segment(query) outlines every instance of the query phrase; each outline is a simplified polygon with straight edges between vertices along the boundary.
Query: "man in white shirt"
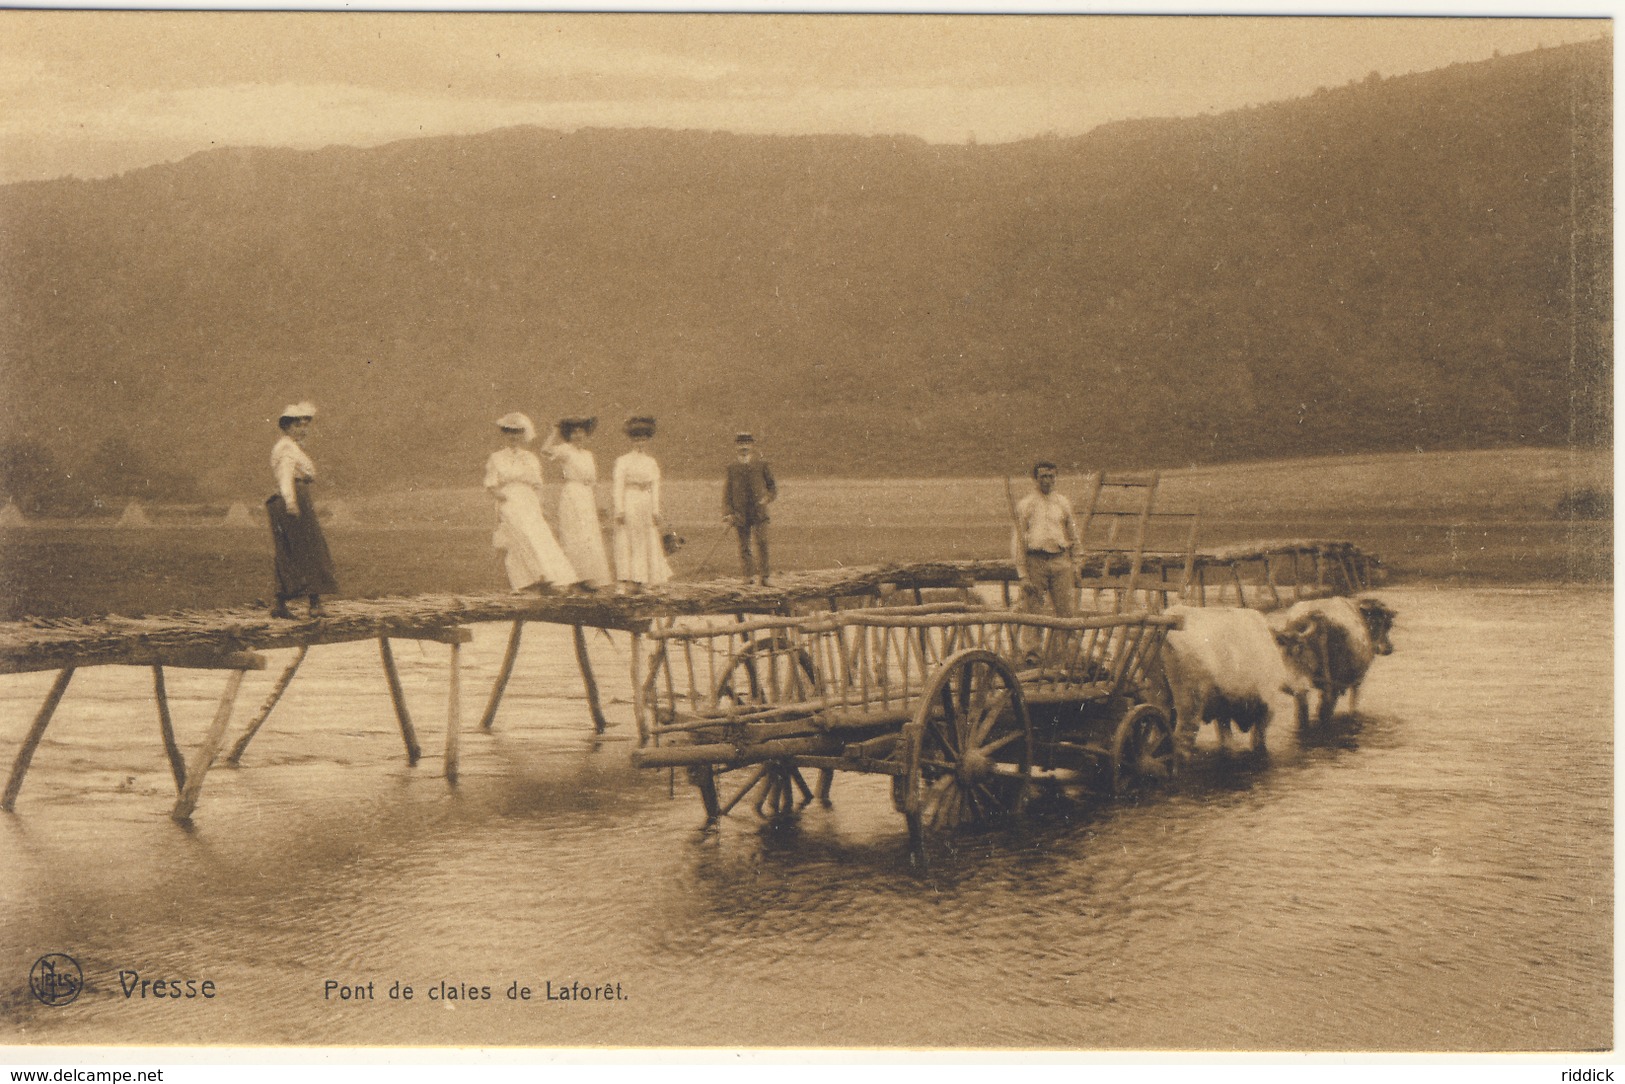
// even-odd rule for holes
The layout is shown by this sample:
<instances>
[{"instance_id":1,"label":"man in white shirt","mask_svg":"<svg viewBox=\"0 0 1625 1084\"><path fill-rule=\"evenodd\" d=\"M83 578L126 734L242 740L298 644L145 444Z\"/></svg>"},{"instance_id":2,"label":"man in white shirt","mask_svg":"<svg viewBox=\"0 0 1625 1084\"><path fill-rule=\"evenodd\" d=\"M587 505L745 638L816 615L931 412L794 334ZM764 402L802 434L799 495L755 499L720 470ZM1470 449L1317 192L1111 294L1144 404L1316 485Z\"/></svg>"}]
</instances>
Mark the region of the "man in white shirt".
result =
<instances>
[{"instance_id":1,"label":"man in white shirt","mask_svg":"<svg viewBox=\"0 0 1625 1084\"><path fill-rule=\"evenodd\" d=\"M1012 542L1014 563L1022 578L1024 596L1029 609L1037 610L1048 596L1057 617L1070 617L1075 614L1078 583L1075 562L1079 536L1072 506L1066 497L1054 491L1058 470L1053 462L1039 461L1031 471L1038 491L1024 497L1016 506L1016 523Z\"/></svg>"}]
</instances>

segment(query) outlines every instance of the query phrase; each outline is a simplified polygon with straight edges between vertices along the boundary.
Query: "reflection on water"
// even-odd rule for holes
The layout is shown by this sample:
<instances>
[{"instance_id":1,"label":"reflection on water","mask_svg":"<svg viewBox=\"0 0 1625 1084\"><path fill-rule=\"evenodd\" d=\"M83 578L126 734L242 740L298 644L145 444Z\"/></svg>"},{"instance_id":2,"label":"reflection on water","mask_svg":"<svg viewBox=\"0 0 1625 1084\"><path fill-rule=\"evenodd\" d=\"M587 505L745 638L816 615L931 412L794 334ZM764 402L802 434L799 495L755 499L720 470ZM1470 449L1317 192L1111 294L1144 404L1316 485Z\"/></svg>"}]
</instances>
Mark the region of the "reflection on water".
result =
<instances>
[{"instance_id":1,"label":"reflection on water","mask_svg":"<svg viewBox=\"0 0 1625 1084\"><path fill-rule=\"evenodd\" d=\"M1401 615L1394 656L1379 660L1356 713L1300 741L1290 719L1271 731L1267 759L1209 746L1180 791L1133 804L1053 810L1007 830L960 838L925 869L911 868L885 779L840 775L833 810L810 810L796 825L764 827L745 809L705 837L699 801L680 774L631 770L625 637L591 639L614 728L593 739L567 632L530 629L495 732L464 734L460 785L439 778L447 648L396 645L426 758L409 769L373 645L318 648L237 769L216 768L190 831L167 820L172 791L144 670L82 670L36 756L15 816L0 820L0 1035L16 1041L280 1044L782 1045L1247 1049L1553 1049L1612 1045L1611 598L1603 592L1388 591ZM29 964L52 950L78 958L90 985L77 1003L46 1009L26 992ZM168 679L183 745L201 737L223 677L176 671ZM9 759L51 680L38 674L0 682L0 747ZM505 645L505 628L483 625L466 651L464 720L476 717ZM214 1002L125 999L116 975L214 979ZM234 729L264 697L288 653L273 653L271 668L246 681ZM625 1000L547 1001L569 983L620 988ZM326 981L373 988L375 1001L324 999ZM395 982L415 988L411 1002L387 997ZM529 1002L506 997L513 982L533 988ZM491 999L437 996L487 988Z\"/></svg>"}]
</instances>

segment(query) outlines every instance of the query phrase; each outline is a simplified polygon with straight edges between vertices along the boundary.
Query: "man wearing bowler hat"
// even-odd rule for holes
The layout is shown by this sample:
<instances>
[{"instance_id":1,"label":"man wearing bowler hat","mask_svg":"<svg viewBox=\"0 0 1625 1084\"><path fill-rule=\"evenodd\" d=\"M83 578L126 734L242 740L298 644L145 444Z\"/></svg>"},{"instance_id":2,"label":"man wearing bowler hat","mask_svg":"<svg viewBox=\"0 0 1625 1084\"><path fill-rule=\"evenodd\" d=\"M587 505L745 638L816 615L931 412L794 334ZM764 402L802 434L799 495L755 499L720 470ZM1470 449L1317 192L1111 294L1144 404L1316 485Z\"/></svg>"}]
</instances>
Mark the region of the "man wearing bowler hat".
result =
<instances>
[{"instance_id":1,"label":"man wearing bowler hat","mask_svg":"<svg viewBox=\"0 0 1625 1084\"><path fill-rule=\"evenodd\" d=\"M776 484L767 463L756 454L754 436L746 431L735 436L736 460L729 464L723 495L724 522L736 530L744 581L750 584L758 574L763 587L769 583L768 505L776 498Z\"/></svg>"}]
</instances>

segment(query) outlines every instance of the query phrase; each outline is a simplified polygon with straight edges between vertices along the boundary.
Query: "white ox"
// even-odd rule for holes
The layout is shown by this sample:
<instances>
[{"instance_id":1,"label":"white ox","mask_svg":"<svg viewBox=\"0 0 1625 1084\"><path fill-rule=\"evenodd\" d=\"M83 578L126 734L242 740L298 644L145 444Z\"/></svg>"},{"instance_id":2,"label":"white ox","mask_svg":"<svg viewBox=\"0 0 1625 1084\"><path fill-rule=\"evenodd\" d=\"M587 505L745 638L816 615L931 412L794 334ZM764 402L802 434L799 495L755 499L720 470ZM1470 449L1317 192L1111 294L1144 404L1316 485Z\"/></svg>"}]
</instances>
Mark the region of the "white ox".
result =
<instances>
[{"instance_id":1,"label":"white ox","mask_svg":"<svg viewBox=\"0 0 1625 1084\"><path fill-rule=\"evenodd\" d=\"M1341 597L1301 601L1285 611L1271 615L1270 623L1285 651L1302 661L1319 693L1318 720L1322 725L1331 719L1339 698L1348 691L1351 711L1374 657L1393 653L1389 634L1396 612L1373 597L1356 601ZM1298 718L1301 727L1310 721L1307 692L1298 698Z\"/></svg>"},{"instance_id":2,"label":"white ox","mask_svg":"<svg viewBox=\"0 0 1625 1084\"><path fill-rule=\"evenodd\" d=\"M1278 709L1310 691L1310 676L1296 652L1285 655L1264 615L1253 609L1175 606L1166 612L1183 618L1183 627L1168 634L1161 655L1161 668L1166 681L1168 697L1176 717L1176 747L1182 760L1188 758L1201 724L1210 721L1217 723L1222 745L1232 724L1251 735L1254 750L1264 748L1264 730Z\"/></svg>"}]
</instances>

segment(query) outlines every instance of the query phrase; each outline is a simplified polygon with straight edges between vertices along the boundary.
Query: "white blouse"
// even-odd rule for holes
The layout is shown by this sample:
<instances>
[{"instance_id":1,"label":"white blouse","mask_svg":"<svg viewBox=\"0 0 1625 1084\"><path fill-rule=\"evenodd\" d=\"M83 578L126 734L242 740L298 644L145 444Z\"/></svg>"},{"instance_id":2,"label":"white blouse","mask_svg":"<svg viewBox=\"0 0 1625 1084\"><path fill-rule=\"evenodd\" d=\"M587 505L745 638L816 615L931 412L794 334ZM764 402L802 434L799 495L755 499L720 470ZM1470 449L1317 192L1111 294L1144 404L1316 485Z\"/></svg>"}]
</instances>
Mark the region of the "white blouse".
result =
<instances>
[{"instance_id":1,"label":"white blouse","mask_svg":"<svg viewBox=\"0 0 1625 1084\"><path fill-rule=\"evenodd\" d=\"M596 461L592 453L567 443L560 443L546 449L547 453L561 464L564 481L578 483L591 486L597 483Z\"/></svg>"},{"instance_id":2,"label":"white blouse","mask_svg":"<svg viewBox=\"0 0 1625 1084\"><path fill-rule=\"evenodd\" d=\"M652 456L640 451L630 451L617 458L614 470L613 501L615 514L620 515L625 513L625 490L629 487L649 490L650 494L650 510L654 516L660 516L660 470L657 462Z\"/></svg>"},{"instance_id":3,"label":"white blouse","mask_svg":"<svg viewBox=\"0 0 1625 1084\"><path fill-rule=\"evenodd\" d=\"M543 483L540 461L534 453L524 448L507 448L494 451L488 459L484 483L486 489L494 489L511 484L525 484L540 488Z\"/></svg>"},{"instance_id":4,"label":"white blouse","mask_svg":"<svg viewBox=\"0 0 1625 1084\"><path fill-rule=\"evenodd\" d=\"M314 480L316 473L314 463L299 444L290 436L284 435L275 443L271 456L271 466L278 489L286 505L291 508L297 507L295 488L296 479Z\"/></svg>"}]
</instances>

